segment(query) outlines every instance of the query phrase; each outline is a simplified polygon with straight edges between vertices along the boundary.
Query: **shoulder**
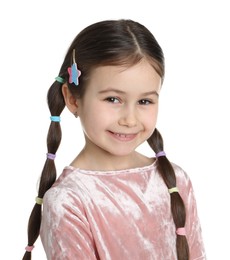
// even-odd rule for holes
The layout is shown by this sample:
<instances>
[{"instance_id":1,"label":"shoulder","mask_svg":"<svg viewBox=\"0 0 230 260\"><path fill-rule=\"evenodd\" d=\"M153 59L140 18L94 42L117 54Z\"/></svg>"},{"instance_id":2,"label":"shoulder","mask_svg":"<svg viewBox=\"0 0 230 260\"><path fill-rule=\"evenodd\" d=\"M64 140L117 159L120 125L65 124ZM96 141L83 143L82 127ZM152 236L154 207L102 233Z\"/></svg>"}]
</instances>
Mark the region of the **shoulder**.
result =
<instances>
[{"instance_id":1,"label":"shoulder","mask_svg":"<svg viewBox=\"0 0 230 260\"><path fill-rule=\"evenodd\" d=\"M182 193L182 196L188 196L189 193L194 191L193 190L192 183L189 175L182 167L175 163L171 163L175 172L176 178L177 186L180 192L181 195Z\"/></svg>"},{"instance_id":2,"label":"shoulder","mask_svg":"<svg viewBox=\"0 0 230 260\"><path fill-rule=\"evenodd\" d=\"M177 164L173 162L171 162L171 164L175 172L176 178L177 178L177 182L180 182L178 183L183 182L185 184L187 184L191 182L190 178L186 171L182 167Z\"/></svg>"},{"instance_id":3,"label":"shoulder","mask_svg":"<svg viewBox=\"0 0 230 260\"><path fill-rule=\"evenodd\" d=\"M191 179L187 172L180 166L174 163L171 163L174 169L176 177L177 186L182 197L185 202L185 203L189 203L188 201L192 200L191 199L195 200L195 196Z\"/></svg>"},{"instance_id":4,"label":"shoulder","mask_svg":"<svg viewBox=\"0 0 230 260\"><path fill-rule=\"evenodd\" d=\"M79 196L81 192L81 188L80 181L78 181L77 170L72 169L68 167L66 167L63 171L62 173L51 188L46 192L44 196L43 203L44 210L47 210L55 212L59 214L59 215L63 215L66 211L74 205L78 207L80 211L81 207L82 209L81 196Z\"/></svg>"}]
</instances>

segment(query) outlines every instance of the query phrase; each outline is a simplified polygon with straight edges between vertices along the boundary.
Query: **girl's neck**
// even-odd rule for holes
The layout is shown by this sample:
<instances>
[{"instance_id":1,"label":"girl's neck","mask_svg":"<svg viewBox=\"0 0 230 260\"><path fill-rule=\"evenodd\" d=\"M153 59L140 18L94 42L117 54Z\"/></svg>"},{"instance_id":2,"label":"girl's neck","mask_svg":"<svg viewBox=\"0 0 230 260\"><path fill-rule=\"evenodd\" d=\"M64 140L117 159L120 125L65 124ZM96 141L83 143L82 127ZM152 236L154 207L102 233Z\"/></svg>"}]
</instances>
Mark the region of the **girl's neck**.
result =
<instances>
[{"instance_id":1,"label":"girl's neck","mask_svg":"<svg viewBox=\"0 0 230 260\"><path fill-rule=\"evenodd\" d=\"M93 170L104 171L119 170L128 169L146 166L151 164L152 162L153 164L153 158L149 158L135 151L128 155L124 156L115 156L111 154L104 151L95 153L93 150L88 150L90 149L83 148L83 149L70 165L76 168L80 168L86 170Z\"/></svg>"}]
</instances>

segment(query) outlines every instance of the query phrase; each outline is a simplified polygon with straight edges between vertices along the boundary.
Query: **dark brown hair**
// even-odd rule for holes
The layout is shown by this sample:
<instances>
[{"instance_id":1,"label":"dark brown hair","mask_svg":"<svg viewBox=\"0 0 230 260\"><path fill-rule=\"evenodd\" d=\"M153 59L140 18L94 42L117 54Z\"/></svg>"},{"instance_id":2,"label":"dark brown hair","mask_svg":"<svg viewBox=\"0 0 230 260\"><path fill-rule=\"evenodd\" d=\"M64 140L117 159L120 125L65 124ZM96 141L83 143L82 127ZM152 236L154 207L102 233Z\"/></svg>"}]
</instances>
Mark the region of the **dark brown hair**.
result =
<instances>
[{"instance_id":1,"label":"dark brown hair","mask_svg":"<svg viewBox=\"0 0 230 260\"><path fill-rule=\"evenodd\" d=\"M165 71L164 60L164 56L161 48L155 38L149 30L141 24L131 20L106 20L90 25L80 32L73 41L68 50L58 76L63 78L68 85L69 89L74 96L79 98L83 97L85 89L87 88L87 82L93 69L99 66L107 65L124 66L132 66L136 64L144 58L146 58L163 80ZM52 116L60 116L65 106L64 99L62 93L62 83L55 81L48 90L47 99L50 112ZM42 198L47 190L52 186L56 179L56 170L54 160L47 158L42 171L38 193L38 197ZM185 226L186 217L184 204L180 194L176 192L170 195L171 201L171 210L176 229ZM35 204L30 217L28 225L28 245L32 247L39 235L42 215L41 205ZM176 186L176 178L174 170L170 162L165 155L157 159L157 167L166 185L169 189ZM51 122L47 137L47 152L55 155L61 141L61 130L59 122ZM75 59L81 72L80 83L78 87L73 84L68 83L68 77L67 68L73 63L73 49L76 52ZM177 239L176 243L178 260L189 260L189 254L188 245L186 237L177 235ZM156 128L154 133L147 141L155 153L164 150L163 141L161 135ZM31 252L26 252L22 260L31 260Z\"/></svg>"}]
</instances>

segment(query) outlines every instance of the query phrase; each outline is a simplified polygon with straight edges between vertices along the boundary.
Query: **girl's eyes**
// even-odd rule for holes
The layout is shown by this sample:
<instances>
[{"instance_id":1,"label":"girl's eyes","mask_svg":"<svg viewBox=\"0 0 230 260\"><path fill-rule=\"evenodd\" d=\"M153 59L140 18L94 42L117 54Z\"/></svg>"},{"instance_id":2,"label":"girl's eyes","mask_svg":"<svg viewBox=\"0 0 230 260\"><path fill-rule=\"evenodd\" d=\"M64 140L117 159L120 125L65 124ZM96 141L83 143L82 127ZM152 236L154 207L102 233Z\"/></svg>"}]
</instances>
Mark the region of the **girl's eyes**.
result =
<instances>
[{"instance_id":1,"label":"girl's eyes","mask_svg":"<svg viewBox=\"0 0 230 260\"><path fill-rule=\"evenodd\" d=\"M118 104L116 103L121 103L121 100L119 98L115 97L108 97L104 100L110 103L114 103ZM151 100L146 99L142 99L138 101L138 104L141 105L148 105L153 104L155 103Z\"/></svg>"},{"instance_id":2,"label":"girl's eyes","mask_svg":"<svg viewBox=\"0 0 230 260\"><path fill-rule=\"evenodd\" d=\"M114 103L120 103L120 100L118 98L114 97L108 97L105 99L107 102Z\"/></svg>"},{"instance_id":3,"label":"girl's eyes","mask_svg":"<svg viewBox=\"0 0 230 260\"><path fill-rule=\"evenodd\" d=\"M141 99L143 100L139 100L138 103L138 104L143 105L148 105L153 104L153 101L145 99Z\"/></svg>"}]
</instances>

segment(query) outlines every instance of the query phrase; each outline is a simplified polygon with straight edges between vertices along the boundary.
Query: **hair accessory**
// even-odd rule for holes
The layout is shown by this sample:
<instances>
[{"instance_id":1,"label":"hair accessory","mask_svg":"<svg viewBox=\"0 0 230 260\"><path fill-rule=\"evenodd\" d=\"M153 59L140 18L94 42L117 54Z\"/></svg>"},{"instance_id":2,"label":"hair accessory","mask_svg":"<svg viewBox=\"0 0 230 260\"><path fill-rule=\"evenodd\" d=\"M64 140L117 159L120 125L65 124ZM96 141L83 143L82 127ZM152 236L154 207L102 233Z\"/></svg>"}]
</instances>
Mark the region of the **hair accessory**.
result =
<instances>
[{"instance_id":1,"label":"hair accessory","mask_svg":"<svg viewBox=\"0 0 230 260\"><path fill-rule=\"evenodd\" d=\"M41 205L42 205L43 201L43 199L38 197L35 198L36 204Z\"/></svg>"},{"instance_id":2,"label":"hair accessory","mask_svg":"<svg viewBox=\"0 0 230 260\"><path fill-rule=\"evenodd\" d=\"M171 194L175 192L179 192L178 188L177 187L173 187L173 188L168 189L169 193Z\"/></svg>"},{"instance_id":3,"label":"hair accessory","mask_svg":"<svg viewBox=\"0 0 230 260\"><path fill-rule=\"evenodd\" d=\"M178 235L182 236L186 236L186 231L184 227L180 228L177 228L176 233Z\"/></svg>"},{"instance_id":4,"label":"hair accessory","mask_svg":"<svg viewBox=\"0 0 230 260\"><path fill-rule=\"evenodd\" d=\"M50 116L50 120L54 122L60 122L61 120L60 116Z\"/></svg>"},{"instance_id":5,"label":"hair accessory","mask_svg":"<svg viewBox=\"0 0 230 260\"><path fill-rule=\"evenodd\" d=\"M81 73L81 72L82 71L78 70L76 61L75 60L75 49L73 49L73 62L72 66L68 68L69 78L69 83L74 83L76 86L79 85L79 81L78 78L80 77Z\"/></svg>"},{"instance_id":6,"label":"hair accessory","mask_svg":"<svg viewBox=\"0 0 230 260\"><path fill-rule=\"evenodd\" d=\"M34 246L26 246L25 249L27 252L31 252L34 248Z\"/></svg>"},{"instance_id":7,"label":"hair accessory","mask_svg":"<svg viewBox=\"0 0 230 260\"><path fill-rule=\"evenodd\" d=\"M166 153L163 151L159 151L161 152L156 153L156 156L157 158L162 156L166 156Z\"/></svg>"},{"instance_id":8,"label":"hair accessory","mask_svg":"<svg viewBox=\"0 0 230 260\"><path fill-rule=\"evenodd\" d=\"M58 76L55 78L56 81L63 84L64 82L65 84L65 81L62 77Z\"/></svg>"},{"instance_id":9,"label":"hair accessory","mask_svg":"<svg viewBox=\"0 0 230 260\"><path fill-rule=\"evenodd\" d=\"M47 153L47 158L53 160L55 159L56 155L51 153Z\"/></svg>"}]
</instances>

